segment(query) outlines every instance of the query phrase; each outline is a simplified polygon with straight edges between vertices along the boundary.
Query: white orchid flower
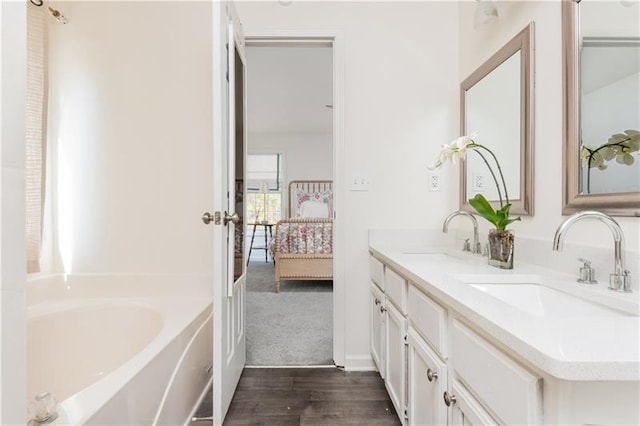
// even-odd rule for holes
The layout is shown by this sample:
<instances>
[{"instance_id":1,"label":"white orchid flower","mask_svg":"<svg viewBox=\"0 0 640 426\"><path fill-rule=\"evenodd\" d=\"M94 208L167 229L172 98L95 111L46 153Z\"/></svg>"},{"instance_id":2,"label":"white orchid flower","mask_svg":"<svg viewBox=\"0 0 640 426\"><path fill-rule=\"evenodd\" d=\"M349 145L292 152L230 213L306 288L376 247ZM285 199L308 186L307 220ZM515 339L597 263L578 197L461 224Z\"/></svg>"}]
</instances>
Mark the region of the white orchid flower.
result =
<instances>
[{"instance_id":1,"label":"white orchid flower","mask_svg":"<svg viewBox=\"0 0 640 426\"><path fill-rule=\"evenodd\" d=\"M448 144L443 144L436 163L428 166L428 170L435 170L439 168L450 159L455 166L457 158L465 158L469 145L474 143L475 132L472 136L464 136L460 137Z\"/></svg>"}]
</instances>

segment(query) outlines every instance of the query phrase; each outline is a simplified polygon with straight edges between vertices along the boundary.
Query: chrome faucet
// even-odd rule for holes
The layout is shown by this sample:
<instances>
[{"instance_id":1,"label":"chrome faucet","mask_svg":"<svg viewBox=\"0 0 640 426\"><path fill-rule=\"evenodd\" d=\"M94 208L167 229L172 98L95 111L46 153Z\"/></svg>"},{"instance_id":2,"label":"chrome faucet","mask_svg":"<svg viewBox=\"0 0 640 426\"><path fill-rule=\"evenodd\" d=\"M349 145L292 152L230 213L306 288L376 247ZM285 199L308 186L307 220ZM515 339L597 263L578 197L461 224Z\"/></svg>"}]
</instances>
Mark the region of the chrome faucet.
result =
<instances>
[{"instance_id":1,"label":"chrome faucet","mask_svg":"<svg viewBox=\"0 0 640 426\"><path fill-rule=\"evenodd\" d=\"M597 219L607 225L613 235L614 241L614 273L610 274L609 289L620 292L631 292L630 283L630 272L625 269L624 256L624 237L623 232L619 224L611 217L598 211L583 211L574 214L566 219L557 229L554 238L553 251L562 251L564 238L569 228L577 221L587 218Z\"/></svg>"},{"instance_id":2,"label":"chrome faucet","mask_svg":"<svg viewBox=\"0 0 640 426\"><path fill-rule=\"evenodd\" d=\"M455 211L448 216L444 221L442 229L443 233L447 233L449 223L454 217L459 216L464 216L468 217L472 221L474 229L473 245L470 249L467 245L464 246L463 251L470 251L475 254L481 254L481 244L479 243L478 230L478 223L474 215L464 211Z\"/></svg>"}]
</instances>

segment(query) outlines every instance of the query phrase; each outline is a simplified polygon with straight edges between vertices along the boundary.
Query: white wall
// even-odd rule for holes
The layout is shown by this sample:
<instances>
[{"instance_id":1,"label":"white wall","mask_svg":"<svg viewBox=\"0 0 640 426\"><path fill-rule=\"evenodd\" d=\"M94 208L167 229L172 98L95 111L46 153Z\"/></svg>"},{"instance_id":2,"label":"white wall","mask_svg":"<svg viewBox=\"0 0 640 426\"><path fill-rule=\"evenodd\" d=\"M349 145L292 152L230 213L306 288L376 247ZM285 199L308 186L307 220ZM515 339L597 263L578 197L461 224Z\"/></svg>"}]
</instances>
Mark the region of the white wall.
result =
<instances>
[{"instance_id":1,"label":"white wall","mask_svg":"<svg viewBox=\"0 0 640 426\"><path fill-rule=\"evenodd\" d=\"M460 2L459 26L460 36L459 63L459 79L464 79L474 70L530 22L535 21L534 53L535 67L535 147L535 183L535 217L523 217L523 222L514 224L513 228L518 235L549 241L549 250L556 229L564 218L561 213L563 165L562 160L563 130L562 107L562 62L561 5L559 1L501 1L497 3L500 19L479 30L473 30L474 2ZM598 222L584 221L575 225L567 235L566 242L612 248L612 236L607 227ZM638 218L615 218L621 225L625 233L628 249L638 253L640 241L640 223Z\"/></svg>"},{"instance_id":2,"label":"white wall","mask_svg":"<svg viewBox=\"0 0 640 426\"><path fill-rule=\"evenodd\" d=\"M261 133L248 135L248 154L277 153L282 154L283 192L283 209L287 204L288 183L292 180L331 180L333 176L333 147L331 134L297 133Z\"/></svg>"},{"instance_id":3,"label":"white wall","mask_svg":"<svg viewBox=\"0 0 640 426\"><path fill-rule=\"evenodd\" d=\"M55 239L64 271L76 273L180 273L211 274L212 230L200 221L202 213L212 208L212 42L211 5L205 2L64 2L55 4L69 20L69 25L51 25L51 55L50 138L53 158L57 160L56 168L54 217L57 221Z\"/></svg>"},{"instance_id":4,"label":"white wall","mask_svg":"<svg viewBox=\"0 0 640 426\"><path fill-rule=\"evenodd\" d=\"M354 172L365 173L372 179L370 192L348 192L346 179L336 191L343 191L344 197L337 213L347 231L342 249L344 265L350 265L345 271L346 310L345 363L348 368L372 366L369 353L368 280L368 228L408 228L439 227L447 214L457 207L458 175L451 167L442 171L443 185L441 192L427 192L427 165L433 162L441 144L451 141L458 133L458 107L457 4L453 2L366 2L294 2L288 6L281 6L276 2L240 2L237 7L246 35L255 35L269 31L293 31L323 30L337 32L343 37L345 56L344 71L344 157L340 159L345 178Z\"/></svg>"},{"instance_id":5,"label":"white wall","mask_svg":"<svg viewBox=\"0 0 640 426\"><path fill-rule=\"evenodd\" d=\"M24 425L26 416L25 305L25 291L26 267L24 222L25 190L25 109L26 61L26 2L11 2L1 1L0 6L0 425Z\"/></svg>"}]
</instances>

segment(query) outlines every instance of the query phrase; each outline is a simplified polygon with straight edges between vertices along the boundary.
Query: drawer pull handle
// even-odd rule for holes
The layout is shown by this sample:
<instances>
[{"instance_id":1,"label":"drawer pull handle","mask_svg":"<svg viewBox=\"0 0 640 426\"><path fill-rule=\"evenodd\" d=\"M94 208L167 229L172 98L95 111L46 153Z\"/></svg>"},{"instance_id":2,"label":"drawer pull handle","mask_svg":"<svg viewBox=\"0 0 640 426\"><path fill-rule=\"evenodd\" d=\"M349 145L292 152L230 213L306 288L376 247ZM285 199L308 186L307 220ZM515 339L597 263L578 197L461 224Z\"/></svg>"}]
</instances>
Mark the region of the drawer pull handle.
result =
<instances>
[{"instance_id":1,"label":"drawer pull handle","mask_svg":"<svg viewBox=\"0 0 640 426\"><path fill-rule=\"evenodd\" d=\"M427 371L427 378L429 382L432 382L438 378L438 373L433 371L429 368Z\"/></svg>"},{"instance_id":2,"label":"drawer pull handle","mask_svg":"<svg viewBox=\"0 0 640 426\"><path fill-rule=\"evenodd\" d=\"M443 398L446 406L449 407L456 402L456 398L455 395L449 394L446 390L443 395Z\"/></svg>"},{"instance_id":3,"label":"drawer pull handle","mask_svg":"<svg viewBox=\"0 0 640 426\"><path fill-rule=\"evenodd\" d=\"M381 301L379 298L375 298L375 305L380 305Z\"/></svg>"},{"instance_id":4,"label":"drawer pull handle","mask_svg":"<svg viewBox=\"0 0 640 426\"><path fill-rule=\"evenodd\" d=\"M380 306L380 312L383 313L387 311L387 310L384 306Z\"/></svg>"}]
</instances>

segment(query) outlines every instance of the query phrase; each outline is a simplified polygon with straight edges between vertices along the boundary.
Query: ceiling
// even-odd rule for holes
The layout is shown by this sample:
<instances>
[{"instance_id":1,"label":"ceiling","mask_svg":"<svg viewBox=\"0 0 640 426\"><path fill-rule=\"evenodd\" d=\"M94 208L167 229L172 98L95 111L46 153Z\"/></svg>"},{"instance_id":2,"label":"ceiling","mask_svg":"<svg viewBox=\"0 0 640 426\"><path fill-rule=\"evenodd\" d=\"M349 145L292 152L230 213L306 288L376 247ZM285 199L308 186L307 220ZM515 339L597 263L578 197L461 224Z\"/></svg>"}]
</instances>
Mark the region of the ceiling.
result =
<instances>
[{"instance_id":1,"label":"ceiling","mask_svg":"<svg viewBox=\"0 0 640 426\"><path fill-rule=\"evenodd\" d=\"M324 105L332 105L332 48L323 46L313 47L309 46L301 47L286 46L280 47L251 46L246 48L247 66L247 91L248 129L249 133L332 133L332 110Z\"/></svg>"}]
</instances>

